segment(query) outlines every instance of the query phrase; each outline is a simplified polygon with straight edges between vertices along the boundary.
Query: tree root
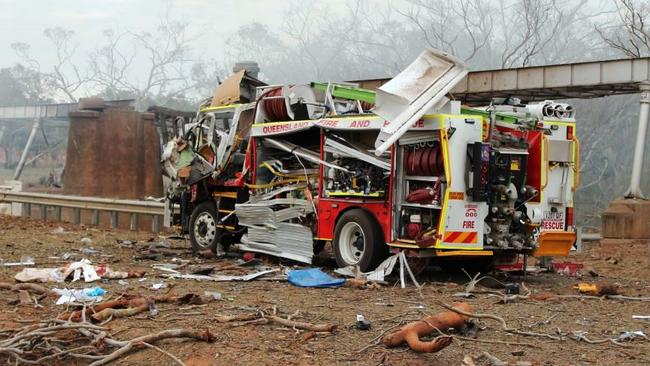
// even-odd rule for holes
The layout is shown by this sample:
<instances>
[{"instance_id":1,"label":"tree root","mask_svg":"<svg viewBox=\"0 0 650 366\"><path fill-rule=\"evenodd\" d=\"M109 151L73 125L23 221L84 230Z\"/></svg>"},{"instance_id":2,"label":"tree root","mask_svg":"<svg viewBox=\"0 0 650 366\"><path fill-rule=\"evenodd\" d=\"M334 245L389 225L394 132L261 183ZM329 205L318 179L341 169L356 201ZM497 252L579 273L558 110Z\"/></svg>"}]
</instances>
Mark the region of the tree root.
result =
<instances>
[{"instance_id":1,"label":"tree root","mask_svg":"<svg viewBox=\"0 0 650 366\"><path fill-rule=\"evenodd\" d=\"M203 304L215 300L210 296L203 296L192 293L188 293L183 295L171 295L173 294L160 295L147 298L142 297L126 298L116 300L108 301L71 312L67 312L63 313L58 316L58 320L67 320L75 322L79 322L84 320L84 318L90 318L97 322L106 321L113 318L126 317L138 314L147 311L152 304L159 303L166 303L189 304L194 305Z\"/></svg>"},{"instance_id":2,"label":"tree root","mask_svg":"<svg viewBox=\"0 0 650 366\"><path fill-rule=\"evenodd\" d=\"M206 330L201 331L181 329L165 330L158 333L141 336L130 340L123 341L110 338L105 328L85 322L72 322L55 319L28 325L23 327L3 332L4 339L0 340L0 355L15 359L16 363L35 365L54 363L77 363L72 360L85 361L92 361L91 365L104 365L114 361L132 351L147 347L152 348L168 356L178 363L179 359L165 351L153 345L156 341L172 338L188 338L212 343L215 339L212 334Z\"/></svg>"},{"instance_id":3,"label":"tree root","mask_svg":"<svg viewBox=\"0 0 650 366\"><path fill-rule=\"evenodd\" d=\"M264 317L271 322L295 329L307 330L317 332L332 332L336 329L336 325L330 324L313 324L305 322L299 322L288 319L286 319L273 315Z\"/></svg>"},{"instance_id":4,"label":"tree root","mask_svg":"<svg viewBox=\"0 0 650 366\"><path fill-rule=\"evenodd\" d=\"M336 330L337 326L333 324L314 324L306 322L301 322L292 320L291 317L285 319L276 315L276 309L269 311L258 310L255 312L233 315L218 315L215 320L222 323L239 321L244 323L239 325L252 324L263 324L274 323L297 330L304 330L318 332L330 333Z\"/></svg>"},{"instance_id":5,"label":"tree root","mask_svg":"<svg viewBox=\"0 0 650 366\"><path fill-rule=\"evenodd\" d=\"M29 283L20 283L16 284L4 282L0 282L0 290L4 290L19 291L23 290L31 292L40 295L56 295L56 293L45 287L37 284Z\"/></svg>"},{"instance_id":6,"label":"tree root","mask_svg":"<svg viewBox=\"0 0 650 366\"><path fill-rule=\"evenodd\" d=\"M399 330L393 333L386 335L382 340L383 344L389 347L396 347L406 342L413 351L428 353L437 352L449 345L453 337L446 335L440 336L431 341L427 342L422 341L420 337L432 334L435 331L445 330L451 328L461 329L469 317L454 311L449 311L436 314L408 324L404 326ZM469 304L463 303L455 304L455 308L467 312L471 311Z\"/></svg>"}]
</instances>

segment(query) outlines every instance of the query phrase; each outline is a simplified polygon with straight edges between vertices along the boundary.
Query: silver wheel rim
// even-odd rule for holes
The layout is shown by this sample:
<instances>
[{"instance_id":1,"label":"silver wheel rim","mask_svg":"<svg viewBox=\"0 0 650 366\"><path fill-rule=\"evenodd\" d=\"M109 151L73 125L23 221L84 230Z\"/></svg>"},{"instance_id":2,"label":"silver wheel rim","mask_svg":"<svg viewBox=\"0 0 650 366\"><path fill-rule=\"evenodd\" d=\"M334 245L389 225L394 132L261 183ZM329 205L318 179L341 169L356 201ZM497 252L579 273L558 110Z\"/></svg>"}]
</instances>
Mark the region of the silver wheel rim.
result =
<instances>
[{"instance_id":1,"label":"silver wheel rim","mask_svg":"<svg viewBox=\"0 0 650 366\"><path fill-rule=\"evenodd\" d=\"M216 236L216 223L213 215L208 212L203 212L195 219L193 230L195 239L198 245L202 247L210 247L213 241Z\"/></svg>"},{"instance_id":2,"label":"silver wheel rim","mask_svg":"<svg viewBox=\"0 0 650 366\"><path fill-rule=\"evenodd\" d=\"M355 222L347 222L342 228L339 235L339 250L342 260L348 265L356 265L361 261L366 247L365 236L360 225Z\"/></svg>"}]
</instances>

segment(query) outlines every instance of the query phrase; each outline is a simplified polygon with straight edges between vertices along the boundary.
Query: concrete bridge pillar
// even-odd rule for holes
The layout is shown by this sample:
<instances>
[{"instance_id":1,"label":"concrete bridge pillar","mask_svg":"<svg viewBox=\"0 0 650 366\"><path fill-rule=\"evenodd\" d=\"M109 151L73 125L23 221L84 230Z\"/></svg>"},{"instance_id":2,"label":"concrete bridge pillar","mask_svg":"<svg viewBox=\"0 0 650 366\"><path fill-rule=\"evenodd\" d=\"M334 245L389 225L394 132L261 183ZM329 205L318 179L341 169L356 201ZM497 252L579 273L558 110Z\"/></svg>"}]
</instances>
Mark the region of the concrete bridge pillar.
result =
<instances>
[{"instance_id":1,"label":"concrete bridge pillar","mask_svg":"<svg viewBox=\"0 0 650 366\"><path fill-rule=\"evenodd\" d=\"M624 199L618 199L612 202L607 210L602 213L602 238L621 239L650 239L650 202L644 198L640 187L647 134L648 126L648 119L650 115L650 82L645 81L639 85L641 92L639 121L630 182L630 186L624 195Z\"/></svg>"}]
</instances>

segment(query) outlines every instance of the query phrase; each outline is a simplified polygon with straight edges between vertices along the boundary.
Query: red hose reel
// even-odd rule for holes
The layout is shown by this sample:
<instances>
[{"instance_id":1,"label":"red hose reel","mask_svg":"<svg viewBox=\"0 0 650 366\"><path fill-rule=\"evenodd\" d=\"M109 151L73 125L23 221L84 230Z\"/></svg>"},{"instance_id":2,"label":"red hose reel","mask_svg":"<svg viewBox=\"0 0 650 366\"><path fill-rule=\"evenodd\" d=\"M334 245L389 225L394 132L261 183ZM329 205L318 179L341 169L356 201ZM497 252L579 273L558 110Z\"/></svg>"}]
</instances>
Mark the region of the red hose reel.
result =
<instances>
[{"instance_id":1,"label":"red hose reel","mask_svg":"<svg viewBox=\"0 0 650 366\"><path fill-rule=\"evenodd\" d=\"M439 142L434 142L433 146L421 147L407 150L404 159L406 174L416 176L440 176L444 171L444 162L442 153Z\"/></svg>"},{"instance_id":2,"label":"red hose reel","mask_svg":"<svg viewBox=\"0 0 650 366\"><path fill-rule=\"evenodd\" d=\"M290 120L287 110L284 98L279 98L282 97L282 88L278 87L267 91L262 95L262 98L276 97L271 99L263 99L263 104L264 110L269 121L286 121Z\"/></svg>"}]
</instances>

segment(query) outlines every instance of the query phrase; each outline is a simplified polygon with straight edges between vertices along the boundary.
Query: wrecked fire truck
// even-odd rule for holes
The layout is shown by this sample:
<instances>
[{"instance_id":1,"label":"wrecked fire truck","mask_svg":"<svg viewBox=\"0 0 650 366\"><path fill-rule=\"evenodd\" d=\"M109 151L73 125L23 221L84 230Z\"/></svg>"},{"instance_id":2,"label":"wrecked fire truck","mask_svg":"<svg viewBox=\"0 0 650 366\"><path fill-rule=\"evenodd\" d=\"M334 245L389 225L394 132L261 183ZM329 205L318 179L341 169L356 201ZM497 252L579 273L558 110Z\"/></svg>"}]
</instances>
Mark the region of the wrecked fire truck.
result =
<instances>
[{"instance_id":1,"label":"wrecked fire truck","mask_svg":"<svg viewBox=\"0 0 650 366\"><path fill-rule=\"evenodd\" d=\"M174 221L190 237L193 250L211 249L220 255L229 247L311 263L313 256L330 243L339 266L357 266L362 271L372 270L392 252L402 252L416 263L426 263L432 257L489 259L490 263L514 263L521 255L566 256L576 239L573 224L573 192L579 183L579 143L575 133L574 111L569 105L547 101L523 105L514 98L482 108L466 108L448 98L450 90L468 74L464 64L447 54L431 50L423 52L408 68L373 92L349 83L313 83L306 85L266 85L240 71L222 83L210 100L201 107L194 122L184 127L183 135L166 144L163 155L163 171L172 179L168 195Z\"/></svg>"}]
</instances>

